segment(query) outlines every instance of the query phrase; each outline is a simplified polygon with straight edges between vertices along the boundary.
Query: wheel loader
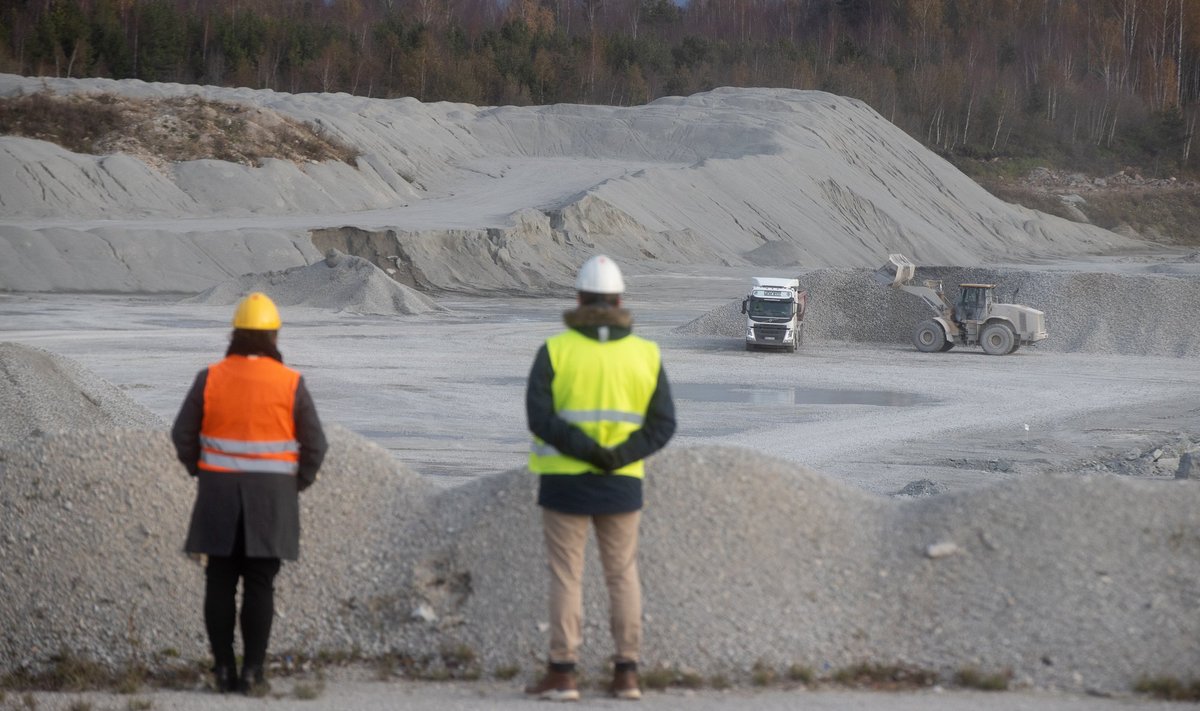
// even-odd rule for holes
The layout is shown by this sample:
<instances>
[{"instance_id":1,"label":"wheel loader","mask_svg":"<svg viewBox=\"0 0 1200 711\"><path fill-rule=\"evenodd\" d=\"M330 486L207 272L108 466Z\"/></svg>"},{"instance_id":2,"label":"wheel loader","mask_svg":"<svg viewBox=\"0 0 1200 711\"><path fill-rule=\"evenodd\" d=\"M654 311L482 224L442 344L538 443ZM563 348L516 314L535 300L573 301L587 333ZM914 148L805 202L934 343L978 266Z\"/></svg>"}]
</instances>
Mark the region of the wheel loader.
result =
<instances>
[{"instance_id":1,"label":"wheel loader","mask_svg":"<svg viewBox=\"0 0 1200 711\"><path fill-rule=\"evenodd\" d=\"M899 289L918 296L934 313L933 318L918 323L912 338L915 347L921 352L945 352L958 345L980 345L988 355L1005 355L1015 352L1020 346L1035 343L1047 337L1045 314L1028 306L996 302L993 294L994 284L960 284L957 300L952 301L945 296L941 280L924 280L919 284L910 283L915 275L915 264L901 254L890 254L887 263L875 271L875 280L881 285Z\"/></svg>"}]
</instances>

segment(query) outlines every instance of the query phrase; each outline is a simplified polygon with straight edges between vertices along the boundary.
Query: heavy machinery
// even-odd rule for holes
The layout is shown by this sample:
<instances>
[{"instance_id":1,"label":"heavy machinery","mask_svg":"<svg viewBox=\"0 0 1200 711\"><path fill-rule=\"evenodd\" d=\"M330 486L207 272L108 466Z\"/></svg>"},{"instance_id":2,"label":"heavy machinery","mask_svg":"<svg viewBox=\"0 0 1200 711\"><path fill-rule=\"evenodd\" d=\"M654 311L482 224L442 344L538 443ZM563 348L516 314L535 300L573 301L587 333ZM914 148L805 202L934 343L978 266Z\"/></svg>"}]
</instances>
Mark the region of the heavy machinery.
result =
<instances>
[{"instance_id":1,"label":"heavy machinery","mask_svg":"<svg viewBox=\"0 0 1200 711\"><path fill-rule=\"evenodd\" d=\"M807 291L801 290L798 279L753 277L750 292L742 302L741 312L747 315L746 351L762 348L784 349L795 353L803 341L804 318L807 304Z\"/></svg>"},{"instance_id":2,"label":"heavy machinery","mask_svg":"<svg viewBox=\"0 0 1200 711\"><path fill-rule=\"evenodd\" d=\"M941 280L925 280L920 284L912 284L916 266L902 254L890 254L887 263L875 271L875 279L879 284L902 290L917 296L933 310L934 318L919 323L913 334L913 344L922 352L945 352L957 345L980 345L989 355L1006 355L1014 352L1022 345L1035 343L1048 337L1044 312L1022 305L996 302L993 297L994 284L960 284L957 298L952 302L944 295Z\"/></svg>"}]
</instances>

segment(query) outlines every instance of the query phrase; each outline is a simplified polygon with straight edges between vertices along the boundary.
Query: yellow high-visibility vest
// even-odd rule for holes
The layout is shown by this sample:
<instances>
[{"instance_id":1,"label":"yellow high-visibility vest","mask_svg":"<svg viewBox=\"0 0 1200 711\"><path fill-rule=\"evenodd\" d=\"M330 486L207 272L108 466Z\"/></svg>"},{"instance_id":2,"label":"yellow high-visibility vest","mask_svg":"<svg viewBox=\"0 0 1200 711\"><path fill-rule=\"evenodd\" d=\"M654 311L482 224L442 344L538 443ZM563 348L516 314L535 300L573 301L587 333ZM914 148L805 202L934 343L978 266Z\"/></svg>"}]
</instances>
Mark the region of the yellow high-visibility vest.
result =
<instances>
[{"instance_id":1,"label":"yellow high-visibility vest","mask_svg":"<svg viewBox=\"0 0 1200 711\"><path fill-rule=\"evenodd\" d=\"M657 343L632 335L602 343L571 329L547 340L547 347L554 373L552 391L555 411L558 416L574 424L602 446L613 447L622 443L641 426L658 382L661 358ZM578 474L597 470L586 462L560 453L552 446L535 437L529 459L529 470L539 474ZM644 477L644 462L639 460L622 467L613 473L640 478Z\"/></svg>"}]
</instances>

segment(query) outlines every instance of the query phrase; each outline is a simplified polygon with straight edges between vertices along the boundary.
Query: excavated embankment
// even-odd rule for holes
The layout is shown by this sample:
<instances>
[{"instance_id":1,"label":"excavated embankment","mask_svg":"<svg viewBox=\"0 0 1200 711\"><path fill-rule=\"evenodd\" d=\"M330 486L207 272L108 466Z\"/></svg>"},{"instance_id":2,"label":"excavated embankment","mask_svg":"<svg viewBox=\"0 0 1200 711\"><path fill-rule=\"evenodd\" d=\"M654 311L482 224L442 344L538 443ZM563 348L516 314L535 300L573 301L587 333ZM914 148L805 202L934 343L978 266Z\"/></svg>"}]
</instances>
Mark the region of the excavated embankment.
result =
<instances>
[{"instance_id":1,"label":"excavated embankment","mask_svg":"<svg viewBox=\"0 0 1200 711\"><path fill-rule=\"evenodd\" d=\"M1200 586L1200 540L1194 528L1200 490L1194 483L1076 475L1028 477L952 495L906 501L878 498L805 468L738 448L671 448L650 462L640 558L646 597L646 661L739 678L757 662L831 669L861 661L900 662L951 674L962 667L1012 671L1019 683L1075 689L1126 690L1140 675L1190 675L1200 661L1194 643L1200 624L1193 615ZM514 664L535 668L544 657L546 584L533 476L516 469L435 494L425 482L366 440L332 425L330 452L318 483L303 496L303 558L283 568L272 648L278 652L404 653L415 659L443 659L447 650L469 649L485 671ZM207 655L200 610L202 572L180 552L194 488L161 431L102 429L50 433L0 451L0 513L0 670L42 665L63 649L115 665L146 659L167 648L197 660ZM593 547L588 563L585 664L598 668L608 651L603 585ZM5 410L0 419L17 422L28 415L20 408ZM930 557L932 545L949 555Z\"/></svg>"},{"instance_id":2,"label":"excavated embankment","mask_svg":"<svg viewBox=\"0 0 1200 711\"><path fill-rule=\"evenodd\" d=\"M997 300L1027 305L1045 312L1049 337L1035 346L1041 350L1133 355L1188 356L1200 354L1200 331L1188 326L1200 310L1200 279L1177 276L946 267L918 268L917 279L942 279L947 297L954 300L960 283L994 283ZM917 296L876 284L869 269L819 269L798 274L802 287L809 292L804 338L814 341L857 341L908 344L916 325L933 314ZM690 335L744 337L745 319L738 300L719 307L675 330Z\"/></svg>"}]
</instances>

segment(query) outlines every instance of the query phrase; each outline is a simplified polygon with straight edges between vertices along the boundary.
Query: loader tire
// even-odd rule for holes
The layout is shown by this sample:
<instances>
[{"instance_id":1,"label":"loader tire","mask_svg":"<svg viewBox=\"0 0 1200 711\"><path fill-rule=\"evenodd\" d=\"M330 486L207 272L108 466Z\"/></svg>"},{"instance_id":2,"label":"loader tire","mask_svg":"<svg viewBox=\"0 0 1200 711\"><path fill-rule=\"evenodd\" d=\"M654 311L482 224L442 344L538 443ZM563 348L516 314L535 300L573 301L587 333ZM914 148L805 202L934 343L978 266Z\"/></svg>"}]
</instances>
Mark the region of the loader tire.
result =
<instances>
[{"instance_id":1,"label":"loader tire","mask_svg":"<svg viewBox=\"0 0 1200 711\"><path fill-rule=\"evenodd\" d=\"M945 352L949 351L955 347L955 343L951 340L947 340L940 350L941 352Z\"/></svg>"},{"instance_id":2,"label":"loader tire","mask_svg":"<svg viewBox=\"0 0 1200 711\"><path fill-rule=\"evenodd\" d=\"M941 325L932 319L919 323L913 335L913 344L919 351L929 353L942 351L947 343L946 335Z\"/></svg>"},{"instance_id":3,"label":"loader tire","mask_svg":"<svg viewBox=\"0 0 1200 711\"><path fill-rule=\"evenodd\" d=\"M990 355L1006 355L1012 352L1016 336L1012 329L1004 323L992 323L985 326L981 333L980 343L984 351Z\"/></svg>"}]
</instances>

